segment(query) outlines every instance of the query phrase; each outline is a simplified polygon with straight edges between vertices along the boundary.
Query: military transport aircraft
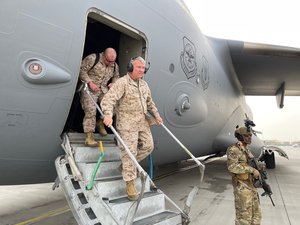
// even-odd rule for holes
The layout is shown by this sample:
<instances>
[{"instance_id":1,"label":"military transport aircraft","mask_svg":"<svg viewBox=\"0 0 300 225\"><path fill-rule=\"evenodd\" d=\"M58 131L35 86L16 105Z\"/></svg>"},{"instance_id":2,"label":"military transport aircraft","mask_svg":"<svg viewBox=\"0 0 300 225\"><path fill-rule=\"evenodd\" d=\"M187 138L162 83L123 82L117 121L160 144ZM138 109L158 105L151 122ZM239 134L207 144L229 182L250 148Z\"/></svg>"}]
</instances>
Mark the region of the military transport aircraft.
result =
<instances>
[{"instance_id":1,"label":"military transport aircraft","mask_svg":"<svg viewBox=\"0 0 300 225\"><path fill-rule=\"evenodd\" d=\"M125 75L127 62L134 56L143 56L151 67L144 78L149 84L154 99L166 126L197 157L208 155L222 155L228 146L235 142L233 131L237 125L243 125L246 113L252 119L252 113L245 101L245 95L276 95L279 107L283 107L284 95L300 95L300 80L298 76L300 69L300 50L293 48L210 38L202 34L183 1L166 0L162 1L144 0L116 1L112 0L86 1L57 0L45 1L26 0L22 1L4 0L0 2L0 94L0 184L26 184L53 181L57 175L54 164L55 159L63 153L61 146L61 135L65 132L82 132L81 122L82 114L76 90L81 59L91 53L103 51L107 47L114 47L118 53L117 61L120 67L120 73ZM159 125L153 128L155 146L153 161L155 165L179 161L189 157L178 149L172 138ZM260 139L254 135L252 149L258 155L262 153L267 158L271 158L271 166L275 165L273 149L264 146Z\"/></svg>"},{"instance_id":2,"label":"military transport aircraft","mask_svg":"<svg viewBox=\"0 0 300 225\"><path fill-rule=\"evenodd\" d=\"M120 156L115 137L121 142L116 134L103 139L106 154L85 146L82 141L82 111L79 103L78 78L81 60L88 54L100 52L109 47L115 48L118 53L117 61L121 74L126 74L128 63L132 57L141 56L147 60L148 71L144 78L148 83L152 91L152 96L164 121L164 125L153 127L155 150L152 156L154 165L160 165L179 161L190 158L182 149L189 150L193 155L189 154L204 171L204 166L193 156L223 156L228 146L236 141L233 135L236 125L243 125L246 118L252 119L252 113L245 101L245 95L273 95L277 97L278 106L283 107L285 95L300 95L300 80L297 76L300 69L300 49L212 38L203 35L182 0L126 0L122 1L108 0L93 1L49 0L40 1L30 0L19 1L13 0L3 0L0 4L0 142L0 185L51 182L57 177L54 187L60 183L64 190L66 198L78 224L188 224L191 202L198 190L197 186L192 189L182 210L150 180L138 163L140 182L134 181L141 194L138 200L133 202L128 201L122 176L116 167L120 164ZM283 151L275 147L265 146L257 136L253 136L251 149L256 156L262 156L269 168L275 168L274 151L278 151L280 155L287 157ZM165 200L173 204L178 212L171 211L166 207ZM176 145L173 140L177 138L186 146ZM100 165L103 156L103 161L99 170L92 169Z\"/></svg>"}]
</instances>

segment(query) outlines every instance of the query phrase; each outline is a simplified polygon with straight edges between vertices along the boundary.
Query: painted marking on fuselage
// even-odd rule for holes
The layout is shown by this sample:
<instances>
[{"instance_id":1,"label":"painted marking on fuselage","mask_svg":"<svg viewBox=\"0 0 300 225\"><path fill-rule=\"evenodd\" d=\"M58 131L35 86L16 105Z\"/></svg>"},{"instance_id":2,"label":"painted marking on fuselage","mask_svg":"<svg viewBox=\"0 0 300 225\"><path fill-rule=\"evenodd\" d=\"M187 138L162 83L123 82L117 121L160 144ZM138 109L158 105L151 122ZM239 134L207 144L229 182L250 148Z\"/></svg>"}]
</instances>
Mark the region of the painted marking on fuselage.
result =
<instances>
[{"instance_id":1,"label":"painted marking on fuselage","mask_svg":"<svg viewBox=\"0 0 300 225\"><path fill-rule=\"evenodd\" d=\"M200 64L201 68L199 69L197 65L196 49L195 46L192 41L190 41L187 37L183 37L183 50L180 55L180 59L181 67L187 78L188 79L190 79L194 77L196 78L196 83L199 84L201 80L203 91L207 89L209 85L209 66L208 61L203 54ZM197 71L201 69L200 73Z\"/></svg>"}]
</instances>

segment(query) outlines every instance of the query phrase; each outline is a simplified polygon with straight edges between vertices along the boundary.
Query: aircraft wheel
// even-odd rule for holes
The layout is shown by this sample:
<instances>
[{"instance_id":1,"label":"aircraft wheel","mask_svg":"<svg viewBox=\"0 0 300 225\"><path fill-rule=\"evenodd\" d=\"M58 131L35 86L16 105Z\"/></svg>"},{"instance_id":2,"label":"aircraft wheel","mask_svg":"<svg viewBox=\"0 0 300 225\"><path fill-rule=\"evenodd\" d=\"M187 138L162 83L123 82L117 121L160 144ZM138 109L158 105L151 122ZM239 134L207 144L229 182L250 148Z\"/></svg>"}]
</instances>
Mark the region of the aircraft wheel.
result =
<instances>
[{"instance_id":1,"label":"aircraft wheel","mask_svg":"<svg viewBox=\"0 0 300 225\"><path fill-rule=\"evenodd\" d=\"M270 169L274 169L275 167L275 155L273 151L271 154L266 153L264 157L265 159L266 168Z\"/></svg>"}]
</instances>

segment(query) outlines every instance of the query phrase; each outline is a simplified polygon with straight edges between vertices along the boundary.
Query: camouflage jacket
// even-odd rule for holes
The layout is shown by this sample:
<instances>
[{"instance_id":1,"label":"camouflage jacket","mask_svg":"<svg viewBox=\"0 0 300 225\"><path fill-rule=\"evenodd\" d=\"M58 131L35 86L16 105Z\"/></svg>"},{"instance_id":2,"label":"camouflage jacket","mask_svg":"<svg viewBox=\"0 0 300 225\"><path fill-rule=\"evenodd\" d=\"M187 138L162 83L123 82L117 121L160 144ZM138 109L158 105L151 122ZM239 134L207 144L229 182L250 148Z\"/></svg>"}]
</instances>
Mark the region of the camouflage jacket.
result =
<instances>
[{"instance_id":1,"label":"camouflage jacket","mask_svg":"<svg viewBox=\"0 0 300 225\"><path fill-rule=\"evenodd\" d=\"M252 189L253 186L253 178L252 174L254 170L254 168L248 165L247 158L249 157L253 158L254 157L248 148L243 146L240 141L236 144L232 145L228 147L227 152L227 166L230 173L232 173L233 181L235 184L237 180L241 180L248 184Z\"/></svg>"},{"instance_id":2,"label":"camouflage jacket","mask_svg":"<svg viewBox=\"0 0 300 225\"><path fill-rule=\"evenodd\" d=\"M119 68L117 64L115 63L111 66L107 66L103 61L102 57L103 53L101 53L99 58L99 62L92 68L96 59L96 55L95 54L91 54L85 57L82 62L81 64L80 73L80 79L85 83L87 83L91 81L95 83L100 89L104 94L107 93L108 89L107 85L108 81L113 77L112 82L115 82L119 77Z\"/></svg>"},{"instance_id":3,"label":"camouflage jacket","mask_svg":"<svg viewBox=\"0 0 300 225\"><path fill-rule=\"evenodd\" d=\"M129 74L128 74L117 80L115 84L111 88L104 97L101 103L101 107L103 111L104 115L108 115L112 116L114 108L116 111L116 126L118 130L136 130L140 129L140 127L145 125L145 121L147 121L147 117L146 115L148 111L155 117L158 117L159 115L158 111L152 99L150 90L146 81L141 79L137 82L132 79Z\"/></svg>"}]
</instances>

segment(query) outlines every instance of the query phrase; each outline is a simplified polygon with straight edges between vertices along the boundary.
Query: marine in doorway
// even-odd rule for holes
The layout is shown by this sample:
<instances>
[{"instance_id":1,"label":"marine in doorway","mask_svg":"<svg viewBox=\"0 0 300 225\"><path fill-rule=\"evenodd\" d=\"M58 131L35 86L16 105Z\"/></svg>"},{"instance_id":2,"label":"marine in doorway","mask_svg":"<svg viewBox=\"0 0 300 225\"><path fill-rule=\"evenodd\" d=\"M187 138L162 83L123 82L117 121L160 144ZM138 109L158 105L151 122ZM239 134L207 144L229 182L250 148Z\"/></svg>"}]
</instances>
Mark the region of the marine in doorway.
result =
<instances>
[{"instance_id":1,"label":"marine in doorway","mask_svg":"<svg viewBox=\"0 0 300 225\"><path fill-rule=\"evenodd\" d=\"M95 101L100 103L103 97L108 91L112 85L119 77L119 68L116 62L115 62L117 55L116 51L112 48L108 48L97 56L98 53L89 55L82 60L80 71L80 79L85 83L87 83L91 91L91 95ZM81 89L81 94L80 101L85 114L83 121L83 129L86 136L85 144L89 146L94 147L98 145L94 138L93 134L96 126L100 134L104 136L107 135L102 119L99 119L96 124L96 107L93 102L85 91ZM109 85L108 83L111 78L112 81Z\"/></svg>"}]
</instances>

